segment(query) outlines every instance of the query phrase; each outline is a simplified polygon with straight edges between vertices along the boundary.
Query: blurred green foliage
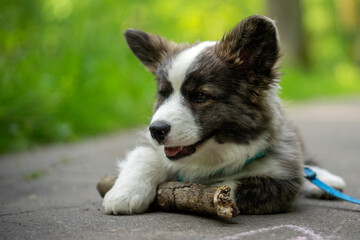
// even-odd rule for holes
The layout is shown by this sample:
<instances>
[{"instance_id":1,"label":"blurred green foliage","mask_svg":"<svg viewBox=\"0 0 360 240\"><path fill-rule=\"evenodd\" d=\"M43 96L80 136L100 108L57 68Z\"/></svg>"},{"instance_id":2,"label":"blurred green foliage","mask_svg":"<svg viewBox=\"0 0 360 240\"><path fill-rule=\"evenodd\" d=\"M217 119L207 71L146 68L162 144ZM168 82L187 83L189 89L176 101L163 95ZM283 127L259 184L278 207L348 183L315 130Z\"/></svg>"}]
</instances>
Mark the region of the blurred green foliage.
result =
<instances>
[{"instance_id":1,"label":"blurred green foliage","mask_svg":"<svg viewBox=\"0 0 360 240\"><path fill-rule=\"evenodd\" d=\"M146 123L150 118L155 89L151 74L146 71L128 49L122 35L126 28L136 28L155 33L177 42L203 40L219 40L224 32L228 31L242 19L253 14L266 14L266 1L262 1L210 0L185 1L175 0L134 0L130 1L120 0L3 0L0 4L0 152L13 151L28 148L38 144L56 141L66 141ZM303 5L304 21L310 53L311 64L309 68L287 65L282 70L284 74L282 97L293 100L360 92L360 70L347 54L344 48L349 40L335 29L334 1L325 0L305 0Z\"/></svg>"}]
</instances>

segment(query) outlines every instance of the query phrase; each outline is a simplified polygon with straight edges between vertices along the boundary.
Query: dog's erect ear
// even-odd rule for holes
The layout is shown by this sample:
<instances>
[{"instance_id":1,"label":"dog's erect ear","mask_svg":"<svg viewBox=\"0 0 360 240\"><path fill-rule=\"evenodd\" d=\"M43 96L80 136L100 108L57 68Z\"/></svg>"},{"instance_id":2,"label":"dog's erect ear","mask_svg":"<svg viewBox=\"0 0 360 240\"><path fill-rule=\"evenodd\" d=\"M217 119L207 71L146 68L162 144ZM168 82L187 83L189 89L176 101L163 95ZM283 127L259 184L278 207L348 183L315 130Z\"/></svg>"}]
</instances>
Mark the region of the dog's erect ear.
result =
<instances>
[{"instance_id":1,"label":"dog's erect ear","mask_svg":"<svg viewBox=\"0 0 360 240\"><path fill-rule=\"evenodd\" d=\"M220 42L216 46L216 53L219 57L238 69L240 73L248 76L259 75L270 77L274 74L272 70L279 57L279 48L277 28L276 27L273 20L263 16L255 15L247 18L240 22L231 32L224 36Z\"/></svg>"},{"instance_id":2,"label":"dog's erect ear","mask_svg":"<svg viewBox=\"0 0 360 240\"><path fill-rule=\"evenodd\" d=\"M176 43L169 41L164 38L157 35L151 34L146 33L142 31L134 29L128 29L124 34L128 45L134 54L146 67L148 69L154 74L159 65L167 56L172 54L177 51L178 47Z\"/></svg>"}]
</instances>

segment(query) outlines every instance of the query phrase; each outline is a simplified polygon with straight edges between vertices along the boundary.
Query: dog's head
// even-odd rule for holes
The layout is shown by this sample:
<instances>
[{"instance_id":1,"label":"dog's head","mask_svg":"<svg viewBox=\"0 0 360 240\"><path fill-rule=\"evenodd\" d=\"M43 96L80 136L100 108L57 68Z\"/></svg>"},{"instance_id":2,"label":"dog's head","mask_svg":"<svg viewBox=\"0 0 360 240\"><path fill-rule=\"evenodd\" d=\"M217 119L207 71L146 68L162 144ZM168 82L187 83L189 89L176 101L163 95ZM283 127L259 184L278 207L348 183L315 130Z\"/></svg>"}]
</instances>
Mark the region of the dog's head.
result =
<instances>
[{"instance_id":1,"label":"dog's head","mask_svg":"<svg viewBox=\"0 0 360 240\"><path fill-rule=\"evenodd\" d=\"M279 51L277 31L273 21L263 16L251 16L241 22L218 42L202 42L191 45L173 43L159 36L132 29L125 31L126 40L131 50L156 77L158 89L157 98L151 123L149 129L154 140L159 144L164 146L164 154L171 160L175 160L192 155L200 148L204 147L210 138L218 144L231 143L243 145L248 145L269 129L272 120L273 112L268 106L269 93L275 84L278 77L276 65L279 55Z\"/></svg>"}]
</instances>

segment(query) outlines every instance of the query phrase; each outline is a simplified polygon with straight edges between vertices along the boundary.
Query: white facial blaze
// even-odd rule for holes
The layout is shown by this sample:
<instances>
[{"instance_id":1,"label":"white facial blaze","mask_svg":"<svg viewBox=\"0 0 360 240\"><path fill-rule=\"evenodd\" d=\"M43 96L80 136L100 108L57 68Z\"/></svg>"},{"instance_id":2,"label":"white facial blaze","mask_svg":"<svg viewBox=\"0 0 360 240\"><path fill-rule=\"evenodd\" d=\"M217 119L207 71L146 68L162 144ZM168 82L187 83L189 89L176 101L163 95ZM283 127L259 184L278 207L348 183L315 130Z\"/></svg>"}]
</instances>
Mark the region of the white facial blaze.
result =
<instances>
[{"instance_id":1,"label":"white facial blaze","mask_svg":"<svg viewBox=\"0 0 360 240\"><path fill-rule=\"evenodd\" d=\"M174 60L168 72L168 78L171 83L174 90L176 91L180 90L182 84L185 79L186 73L189 68L196 58L201 52L204 48L215 45L216 42L203 42L191 48L184 51L177 56Z\"/></svg>"},{"instance_id":2,"label":"white facial blaze","mask_svg":"<svg viewBox=\"0 0 360 240\"><path fill-rule=\"evenodd\" d=\"M200 140L198 136L198 132L199 130L192 115L190 111L186 106L182 104L183 98L178 92L171 95L169 99L158 109L153 117L152 122L159 121L164 121L170 124L171 128L169 133L165 141L165 146L184 146L191 145L195 143Z\"/></svg>"},{"instance_id":3,"label":"white facial blaze","mask_svg":"<svg viewBox=\"0 0 360 240\"><path fill-rule=\"evenodd\" d=\"M199 127L196 123L191 111L184 103L184 99L181 93L181 87L185 79L187 71L198 55L207 47L215 45L215 42L203 42L180 53L173 61L168 71L168 79L172 85L173 91L171 95L158 109L155 113L152 119L152 123L156 121L164 121L170 124L171 129L164 143L167 146L185 146L194 144L200 140Z\"/></svg>"}]
</instances>

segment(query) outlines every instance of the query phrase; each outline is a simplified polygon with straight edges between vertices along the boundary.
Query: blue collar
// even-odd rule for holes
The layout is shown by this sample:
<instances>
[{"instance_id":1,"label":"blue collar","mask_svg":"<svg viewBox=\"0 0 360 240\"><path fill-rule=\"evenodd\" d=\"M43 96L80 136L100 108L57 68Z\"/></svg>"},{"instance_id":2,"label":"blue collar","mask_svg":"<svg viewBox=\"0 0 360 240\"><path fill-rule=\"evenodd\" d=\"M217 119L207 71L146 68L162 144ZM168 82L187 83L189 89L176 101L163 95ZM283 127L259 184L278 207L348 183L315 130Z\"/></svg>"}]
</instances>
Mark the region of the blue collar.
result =
<instances>
[{"instance_id":1,"label":"blue collar","mask_svg":"<svg viewBox=\"0 0 360 240\"><path fill-rule=\"evenodd\" d=\"M197 181L204 182L209 179L215 179L219 178L232 176L237 174L242 171L243 167L242 165L240 168L235 168L232 172L225 174L225 168L222 168L211 174L206 177L202 177L194 179ZM246 160L244 166L249 164L255 160L258 159L265 157L266 152L264 148L263 150L261 150L254 156ZM183 182L183 176L179 174L178 177L177 181L179 182Z\"/></svg>"},{"instance_id":2,"label":"blue collar","mask_svg":"<svg viewBox=\"0 0 360 240\"><path fill-rule=\"evenodd\" d=\"M246 160L245 165L246 165L252 162L257 159L263 158L264 157L266 152L265 152L264 148L263 150L261 150L254 156L253 157Z\"/></svg>"}]
</instances>

